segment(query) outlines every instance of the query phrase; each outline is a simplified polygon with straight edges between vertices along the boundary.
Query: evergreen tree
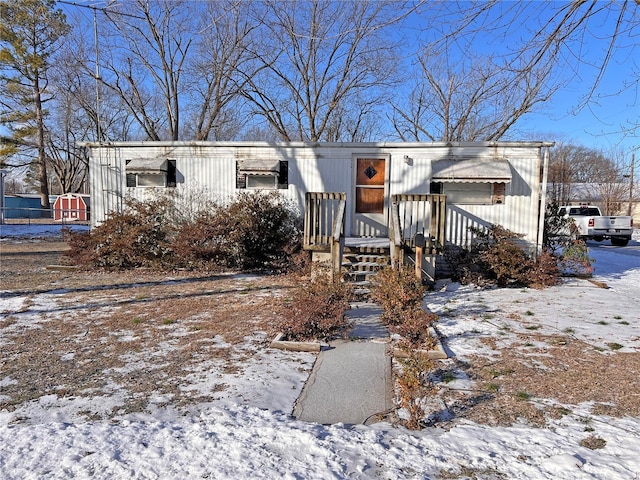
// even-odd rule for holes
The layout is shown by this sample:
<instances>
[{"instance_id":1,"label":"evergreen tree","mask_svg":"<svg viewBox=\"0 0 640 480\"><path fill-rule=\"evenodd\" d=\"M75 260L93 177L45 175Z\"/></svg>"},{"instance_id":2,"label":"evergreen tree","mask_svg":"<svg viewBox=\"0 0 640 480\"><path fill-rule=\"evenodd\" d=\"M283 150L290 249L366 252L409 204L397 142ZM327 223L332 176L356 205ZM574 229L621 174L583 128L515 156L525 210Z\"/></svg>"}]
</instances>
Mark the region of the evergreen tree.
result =
<instances>
[{"instance_id":1,"label":"evergreen tree","mask_svg":"<svg viewBox=\"0 0 640 480\"><path fill-rule=\"evenodd\" d=\"M45 144L47 132L45 122L46 112L43 105L52 98L47 90L48 82L47 74L51 65L52 58L61 41L70 30L62 11L55 9L55 2L51 0L2 0L0 4L0 101L0 125L6 128L6 135L0 136L0 162L5 165L10 158L14 164L30 165L30 169L35 175L40 191L42 208L50 209L49 198L47 163Z\"/></svg>"}]
</instances>

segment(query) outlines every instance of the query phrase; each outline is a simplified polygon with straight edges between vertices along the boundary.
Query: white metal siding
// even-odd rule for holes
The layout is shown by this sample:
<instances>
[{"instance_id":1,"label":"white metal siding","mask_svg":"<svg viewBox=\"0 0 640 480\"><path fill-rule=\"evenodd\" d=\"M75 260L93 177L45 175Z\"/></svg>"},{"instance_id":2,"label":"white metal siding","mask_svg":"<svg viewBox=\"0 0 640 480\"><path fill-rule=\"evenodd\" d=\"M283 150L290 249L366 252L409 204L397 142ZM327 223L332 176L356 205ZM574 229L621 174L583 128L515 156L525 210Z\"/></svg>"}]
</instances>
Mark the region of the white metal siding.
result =
<instances>
[{"instance_id":1,"label":"white metal siding","mask_svg":"<svg viewBox=\"0 0 640 480\"><path fill-rule=\"evenodd\" d=\"M499 224L515 232L524 234L528 242L536 242L538 223L538 193L540 189L540 144L457 144L453 145L420 143L406 144L292 144L272 145L264 143L237 143L179 142L174 144L149 142L123 143L98 148L90 144L90 180L92 196L92 225L103 220L110 209L116 209L119 205L115 195L106 191L143 198L155 189L126 187L125 159L162 157L175 160L178 178L177 192L193 189L211 192L211 198L219 200L228 198L236 193L236 161L249 158L287 160L289 189L279 191L296 203L302 213L306 191L346 192L348 213L352 211L353 184L352 159L356 156L389 156L389 195L410 193L419 194L429 193L433 162L453 156L468 158L506 158L512 167L512 181L506 185L505 202L499 205L448 205L448 239L457 244L466 244L469 238L468 226Z\"/></svg>"}]
</instances>

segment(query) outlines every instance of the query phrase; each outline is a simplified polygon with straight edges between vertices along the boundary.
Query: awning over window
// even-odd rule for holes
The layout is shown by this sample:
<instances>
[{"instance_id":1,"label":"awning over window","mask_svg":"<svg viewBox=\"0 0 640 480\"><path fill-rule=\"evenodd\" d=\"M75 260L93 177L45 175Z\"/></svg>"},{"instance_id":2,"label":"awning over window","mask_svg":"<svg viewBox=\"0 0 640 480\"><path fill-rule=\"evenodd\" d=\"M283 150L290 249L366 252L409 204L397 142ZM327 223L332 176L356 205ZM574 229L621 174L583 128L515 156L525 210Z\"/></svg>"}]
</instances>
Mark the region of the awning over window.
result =
<instances>
[{"instance_id":1,"label":"awning over window","mask_svg":"<svg viewBox=\"0 0 640 480\"><path fill-rule=\"evenodd\" d=\"M510 166L508 160L504 159L495 159L472 158L468 159L449 159L437 161L433 163L432 172L432 181L439 182L472 183L509 183L512 178Z\"/></svg>"},{"instance_id":2,"label":"awning over window","mask_svg":"<svg viewBox=\"0 0 640 480\"><path fill-rule=\"evenodd\" d=\"M126 165L126 173L137 174L166 174L168 162L167 159L159 158L137 158L129 161Z\"/></svg>"},{"instance_id":3,"label":"awning over window","mask_svg":"<svg viewBox=\"0 0 640 480\"><path fill-rule=\"evenodd\" d=\"M239 171L244 174L255 175L278 176L280 172L280 164L279 160L251 159L239 160Z\"/></svg>"}]
</instances>

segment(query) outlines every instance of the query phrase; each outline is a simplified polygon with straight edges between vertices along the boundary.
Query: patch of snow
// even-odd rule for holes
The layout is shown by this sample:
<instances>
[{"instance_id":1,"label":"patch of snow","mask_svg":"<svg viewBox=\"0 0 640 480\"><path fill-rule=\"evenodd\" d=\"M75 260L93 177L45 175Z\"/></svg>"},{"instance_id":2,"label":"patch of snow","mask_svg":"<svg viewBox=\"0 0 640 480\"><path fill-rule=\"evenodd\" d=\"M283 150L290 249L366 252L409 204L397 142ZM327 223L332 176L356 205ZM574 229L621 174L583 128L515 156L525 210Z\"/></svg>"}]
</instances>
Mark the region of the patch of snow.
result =
<instances>
[{"instance_id":1,"label":"patch of snow","mask_svg":"<svg viewBox=\"0 0 640 480\"><path fill-rule=\"evenodd\" d=\"M18 238L27 239L32 239L50 237L59 237L62 239L64 229L69 229L74 232L89 231L89 225L35 224L30 225L22 224L0 224L0 239L5 239L9 238L14 239Z\"/></svg>"}]
</instances>

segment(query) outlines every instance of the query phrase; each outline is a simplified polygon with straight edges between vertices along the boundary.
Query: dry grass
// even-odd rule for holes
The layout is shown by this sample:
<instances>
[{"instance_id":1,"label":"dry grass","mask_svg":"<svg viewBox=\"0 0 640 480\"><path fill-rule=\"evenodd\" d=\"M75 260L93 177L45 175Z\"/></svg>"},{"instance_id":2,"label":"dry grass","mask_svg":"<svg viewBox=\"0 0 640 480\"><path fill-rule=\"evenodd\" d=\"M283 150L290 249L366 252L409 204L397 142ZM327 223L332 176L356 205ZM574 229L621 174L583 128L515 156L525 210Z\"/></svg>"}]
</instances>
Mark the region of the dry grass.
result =
<instances>
[{"instance_id":1,"label":"dry grass","mask_svg":"<svg viewBox=\"0 0 640 480\"><path fill-rule=\"evenodd\" d=\"M550 400L569 406L593 401L592 413L619 417L640 415L640 354L618 352L606 354L590 345L565 335L529 335L510 333L514 342L504 341L509 347L501 347L492 339L486 339L483 343L495 350L497 357L473 356L465 362L457 361L454 368L463 371L477 384L473 392L462 392L444 388L441 395L456 418L464 418L484 424L505 426L523 422L533 426L545 427L550 419L571 413L569 408L549 404ZM532 346L539 345L540 340L544 342L544 346Z\"/></svg>"},{"instance_id":2,"label":"dry grass","mask_svg":"<svg viewBox=\"0 0 640 480\"><path fill-rule=\"evenodd\" d=\"M0 409L13 410L23 403L52 394L67 398L109 395L119 388L126 400L106 416L145 411L152 397L164 399L173 406L188 407L210 399L215 391L205 395L185 387L186 377L213 364L221 372L242 374L244 361L255 349L264 347L265 337L255 337L255 332L272 332L280 297L296 280L285 277L240 277L228 275L212 276L182 273L167 275L139 271L123 273L48 271L46 265L64 263L61 253L67 245L58 241L1 241L0 246L0 298L27 297L17 309L0 313L0 344L4 355L0 367L0 381L4 380L0 394ZM449 360L439 365L441 375L457 369L475 381L474 392L460 392L441 384L439 393L454 421L461 418L492 425L511 425L520 421L544 427L549 420L570 413L571 405L594 401L593 414L640 416L640 354L615 351L604 353L568 335L543 335L529 328L522 318L512 317L509 321L521 324L519 329L501 330L499 338L486 338L483 343L494 350L494 356L472 356L465 362ZM24 316L41 310L38 323L22 321ZM541 402L550 399L569 407L564 408ZM42 294L55 300L42 306ZM222 380L213 390L222 391L227 387Z\"/></svg>"},{"instance_id":3,"label":"dry grass","mask_svg":"<svg viewBox=\"0 0 640 480\"><path fill-rule=\"evenodd\" d=\"M184 407L210 399L185 387L185 377L213 362L224 373L242 373L244 359L251 355L251 348L261 348L268 336L256 337L255 332L271 332L280 297L294 280L284 277L220 275L216 276L196 275L180 272L170 275L139 271L123 273L48 270L46 266L65 262L61 254L67 244L50 241L3 241L0 245L0 298L27 298L18 309L3 312L0 322L0 340L3 352L0 379L12 379L2 385L0 409L12 410L23 403L53 394L60 398L88 397L123 392L127 400L109 415L144 411L152 397L169 398L172 406ZM222 382L213 389L222 390L226 387ZM43 295L48 299L43 305Z\"/></svg>"}]
</instances>

